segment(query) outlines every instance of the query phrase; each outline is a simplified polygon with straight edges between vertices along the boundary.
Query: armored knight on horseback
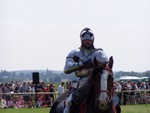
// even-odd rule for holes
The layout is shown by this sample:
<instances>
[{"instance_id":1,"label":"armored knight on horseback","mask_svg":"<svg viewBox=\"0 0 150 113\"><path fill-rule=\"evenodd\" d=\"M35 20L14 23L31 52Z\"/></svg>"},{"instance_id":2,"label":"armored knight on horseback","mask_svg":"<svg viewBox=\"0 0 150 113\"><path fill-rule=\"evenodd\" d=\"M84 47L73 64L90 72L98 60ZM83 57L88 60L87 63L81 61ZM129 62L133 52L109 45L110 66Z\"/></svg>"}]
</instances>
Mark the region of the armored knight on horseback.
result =
<instances>
[{"instance_id":1,"label":"armored knight on horseback","mask_svg":"<svg viewBox=\"0 0 150 113\"><path fill-rule=\"evenodd\" d=\"M81 46L79 49L71 51L68 55L66 59L65 67L64 68L64 72L67 74L74 72L75 72L76 76L79 77L78 86L77 84L77 89L73 92L71 94L67 99L66 106L63 113L70 113L70 107L77 106L79 106L82 102L87 96L89 92L90 88L90 86L88 87L80 87L87 81L89 73L93 64L93 59L96 58L98 62L103 63L104 65L104 66L108 63L108 59L106 55L103 51L102 49L96 49L94 46L94 38L95 38L93 33L90 28L85 28L81 31L80 35L81 41Z\"/></svg>"},{"instance_id":2,"label":"armored knight on horseback","mask_svg":"<svg viewBox=\"0 0 150 113\"><path fill-rule=\"evenodd\" d=\"M88 82L91 71L94 67L94 63L93 63L95 60L95 58L97 62L100 66L103 74L103 69L107 67L113 68L111 66L107 66L109 65L109 61L106 55L103 51L102 49L98 49L94 47L94 40L95 38L93 33L91 29L87 28L85 28L81 31L80 36L81 42L81 46L79 49L73 50L70 52L66 58L65 66L64 69L64 73L69 74L73 72L74 72L78 79L76 87L74 87L72 91L70 91L66 92L58 97L53 106L51 109L50 113L81 113L79 109L81 106L81 105L85 99L89 98L89 94L90 96L93 92L92 93L93 86ZM67 96L67 100L66 98Z\"/></svg>"}]
</instances>

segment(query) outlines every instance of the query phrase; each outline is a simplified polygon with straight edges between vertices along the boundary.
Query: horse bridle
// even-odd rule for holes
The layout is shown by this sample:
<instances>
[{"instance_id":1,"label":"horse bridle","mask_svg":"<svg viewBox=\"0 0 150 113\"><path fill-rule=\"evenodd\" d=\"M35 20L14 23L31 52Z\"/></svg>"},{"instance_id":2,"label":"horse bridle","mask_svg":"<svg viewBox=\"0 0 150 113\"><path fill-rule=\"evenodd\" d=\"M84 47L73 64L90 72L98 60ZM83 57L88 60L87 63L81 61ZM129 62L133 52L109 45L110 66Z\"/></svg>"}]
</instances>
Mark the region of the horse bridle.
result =
<instances>
[{"instance_id":1,"label":"horse bridle","mask_svg":"<svg viewBox=\"0 0 150 113\"><path fill-rule=\"evenodd\" d=\"M101 90L98 88L96 89L96 93L97 95L102 92L105 92L110 94L109 102L110 101L111 101L113 96L114 90L113 85L111 89L112 90ZM106 67L102 70L107 70L109 72L109 76L112 76L113 74L112 69L108 68L110 67Z\"/></svg>"}]
</instances>

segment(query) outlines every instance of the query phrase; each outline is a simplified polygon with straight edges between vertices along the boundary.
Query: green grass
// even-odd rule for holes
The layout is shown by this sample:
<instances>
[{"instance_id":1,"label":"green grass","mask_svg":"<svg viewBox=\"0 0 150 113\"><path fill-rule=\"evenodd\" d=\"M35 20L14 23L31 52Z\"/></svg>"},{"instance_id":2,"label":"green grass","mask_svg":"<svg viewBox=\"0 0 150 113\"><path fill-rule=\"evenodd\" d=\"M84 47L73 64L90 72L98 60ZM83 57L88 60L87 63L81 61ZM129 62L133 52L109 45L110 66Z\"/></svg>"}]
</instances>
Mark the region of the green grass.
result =
<instances>
[{"instance_id":1,"label":"green grass","mask_svg":"<svg viewBox=\"0 0 150 113\"><path fill-rule=\"evenodd\" d=\"M16 109L12 108L14 109L10 108L5 108L7 109L0 109L0 113L49 113L50 109L51 108L24 108Z\"/></svg>"},{"instance_id":2,"label":"green grass","mask_svg":"<svg viewBox=\"0 0 150 113\"><path fill-rule=\"evenodd\" d=\"M145 105L147 104L143 105L145 104L141 105L123 105L121 106L122 112L123 113L150 113L150 104Z\"/></svg>"},{"instance_id":3,"label":"green grass","mask_svg":"<svg viewBox=\"0 0 150 113\"><path fill-rule=\"evenodd\" d=\"M150 113L150 104L146 105L123 105L121 106L122 112L123 113ZM10 109L0 109L0 113L49 113L50 108L28 108L14 109L8 108Z\"/></svg>"}]
</instances>

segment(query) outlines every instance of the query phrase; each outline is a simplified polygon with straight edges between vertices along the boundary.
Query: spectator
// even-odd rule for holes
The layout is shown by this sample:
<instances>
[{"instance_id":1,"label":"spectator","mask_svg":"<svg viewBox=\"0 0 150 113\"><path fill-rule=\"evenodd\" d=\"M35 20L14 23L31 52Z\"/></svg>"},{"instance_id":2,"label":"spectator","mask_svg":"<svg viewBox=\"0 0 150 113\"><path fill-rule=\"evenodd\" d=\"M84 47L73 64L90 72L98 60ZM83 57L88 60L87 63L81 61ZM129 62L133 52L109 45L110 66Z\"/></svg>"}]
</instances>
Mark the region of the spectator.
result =
<instances>
[{"instance_id":1,"label":"spectator","mask_svg":"<svg viewBox=\"0 0 150 113\"><path fill-rule=\"evenodd\" d=\"M17 99L16 100L16 107L19 108L23 108L24 106L24 101L22 95L19 95Z\"/></svg>"},{"instance_id":2,"label":"spectator","mask_svg":"<svg viewBox=\"0 0 150 113\"><path fill-rule=\"evenodd\" d=\"M145 92L141 92L140 95L141 96L140 103L145 104L147 101L147 93ZM140 86L139 87L139 88L141 91L148 90L148 89L145 82L141 82Z\"/></svg>"},{"instance_id":3,"label":"spectator","mask_svg":"<svg viewBox=\"0 0 150 113\"><path fill-rule=\"evenodd\" d=\"M55 98L54 94L50 94L49 97L50 95L49 101L50 99L50 106L52 106ZM50 84L50 92L52 93L56 92L55 85L56 84Z\"/></svg>"},{"instance_id":4,"label":"spectator","mask_svg":"<svg viewBox=\"0 0 150 113\"><path fill-rule=\"evenodd\" d=\"M41 82L40 84L36 84L35 87L35 92L42 92L43 90L43 86Z\"/></svg>"},{"instance_id":5,"label":"spectator","mask_svg":"<svg viewBox=\"0 0 150 113\"><path fill-rule=\"evenodd\" d=\"M38 98L36 107L41 108L42 106L43 101L42 98Z\"/></svg>"},{"instance_id":6,"label":"spectator","mask_svg":"<svg viewBox=\"0 0 150 113\"><path fill-rule=\"evenodd\" d=\"M122 91L124 91L123 96L123 105L126 105L128 101L129 95L129 93L127 92L129 89L126 82L125 84L124 82Z\"/></svg>"},{"instance_id":7,"label":"spectator","mask_svg":"<svg viewBox=\"0 0 150 113\"><path fill-rule=\"evenodd\" d=\"M27 94L26 93L29 93L30 89L30 87L25 81L20 88L20 92L25 94L23 94L23 96L25 107L28 107L30 96L31 95Z\"/></svg>"},{"instance_id":8,"label":"spectator","mask_svg":"<svg viewBox=\"0 0 150 113\"><path fill-rule=\"evenodd\" d=\"M44 102L45 102L45 95L43 94L38 94L37 97L37 107L42 107Z\"/></svg>"},{"instance_id":9,"label":"spectator","mask_svg":"<svg viewBox=\"0 0 150 113\"><path fill-rule=\"evenodd\" d=\"M60 95L65 92L64 87L64 82L61 82L61 83L57 89L57 90L59 94Z\"/></svg>"},{"instance_id":10,"label":"spectator","mask_svg":"<svg viewBox=\"0 0 150 113\"><path fill-rule=\"evenodd\" d=\"M3 84L0 84L0 96L1 97L4 95L2 94L1 93L3 93L3 86L4 88Z\"/></svg>"},{"instance_id":11,"label":"spectator","mask_svg":"<svg viewBox=\"0 0 150 113\"><path fill-rule=\"evenodd\" d=\"M30 97L28 107L30 108L34 108L35 105L33 104L35 103L33 95L31 96Z\"/></svg>"},{"instance_id":12,"label":"spectator","mask_svg":"<svg viewBox=\"0 0 150 113\"><path fill-rule=\"evenodd\" d=\"M30 92L35 92L35 84L31 84L31 87Z\"/></svg>"},{"instance_id":13,"label":"spectator","mask_svg":"<svg viewBox=\"0 0 150 113\"><path fill-rule=\"evenodd\" d=\"M7 102L7 107L10 108L14 108L14 101L11 99L10 98Z\"/></svg>"},{"instance_id":14,"label":"spectator","mask_svg":"<svg viewBox=\"0 0 150 113\"><path fill-rule=\"evenodd\" d=\"M147 82L147 85L149 91L150 89L150 82Z\"/></svg>"},{"instance_id":15,"label":"spectator","mask_svg":"<svg viewBox=\"0 0 150 113\"><path fill-rule=\"evenodd\" d=\"M15 87L14 90L15 93L18 93L20 89L20 84L18 83L17 82L16 86L13 87Z\"/></svg>"},{"instance_id":16,"label":"spectator","mask_svg":"<svg viewBox=\"0 0 150 113\"><path fill-rule=\"evenodd\" d=\"M6 100L4 98L0 97L0 108L6 108Z\"/></svg>"},{"instance_id":17,"label":"spectator","mask_svg":"<svg viewBox=\"0 0 150 113\"><path fill-rule=\"evenodd\" d=\"M55 85L54 84L50 84L50 92L54 93L55 91L56 93ZM54 99L54 94L50 94L50 97Z\"/></svg>"},{"instance_id":18,"label":"spectator","mask_svg":"<svg viewBox=\"0 0 150 113\"><path fill-rule=\"evenodd\" d=\"M8 94L4 94L4 99L6 99L6 103L9 99L10 101L11 95L11 94L13 91L13 90L10 83L5 83L5 84L2 90L3 93L7 93Z\"/></svg>"},{"instance_id":19,"label":"spectator","mask_svg":"<svg viewBox=\"0 0 150 113\"><path fill-rule=\"evenodd\" d=\"M50 96L49 95L51 94L45 94L45 99L42 104L43 107L48 107L50 102L49 101ZM50 85L48 84L43 88L44 92L50 92Z\"/></svg>"},{"instance_id":20,"label":"spectator","mask_svg":"<svg viewBox=\"0 0 150 113\"><path fill-rule=\"evenodd\" d=\"M67 81L69 82L66 82L66 88L64 89L69 90L70 90L70 89L71 85L70 87L71 83L70 85L71 81Z\"/></svg>"},{"instance_id":21,"label":"spectator","mask_svg":"<svg viewBox=\"0 0 150 113\"><path fill-rule=\"evenodd\" d=\"M117 87L117 91L120 92L122 91L122 87L120 83L116 83Z\"/></svg>"},{"instance_id":22,"label":"spectator","mask_svg":"<svg viewBox=\"0 0 150 113\"><path fill-rule=\"evenodd\" d=\"M145 82L141 82L140 86L139 87L140 90L147 90L148 89Z\"/></svg>"},{"instance_id":23,"label":"spectator","mask_svg":"<svg viewBox=\"0 0 150 113\"><path fill-rule=\"evenodd\" d=\"M133 82L131 83L131 87L130 100L130 104L136 104L136 95L138 94L135 92L139 90L135 82Z\"/></svg>"}]
</instances>

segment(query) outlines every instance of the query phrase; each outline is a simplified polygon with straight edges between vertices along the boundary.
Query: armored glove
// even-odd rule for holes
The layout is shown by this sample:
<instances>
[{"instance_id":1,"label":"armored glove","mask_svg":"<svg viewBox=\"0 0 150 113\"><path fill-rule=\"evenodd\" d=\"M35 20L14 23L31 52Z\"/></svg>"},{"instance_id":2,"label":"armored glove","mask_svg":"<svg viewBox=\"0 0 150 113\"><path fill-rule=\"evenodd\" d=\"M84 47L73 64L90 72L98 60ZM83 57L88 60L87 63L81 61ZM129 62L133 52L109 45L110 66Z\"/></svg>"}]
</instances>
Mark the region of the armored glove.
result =
<instances>
[{"instance_id":1,"label":"armored glove","mask_svg":"<svg viewBox=\"0 0 150 113\"><path fill-rule=\"evenodd\" d=\"M84 61L83 64L85 67L93 67L93 63L92 59L87 59L89 60Z\"/></svg>"},{"instance_id":2,"label":"armored glove","mask_svg":"<svg viewBox=\"0 0 150 113\"><path fill-rule=\"evenodd\" d=\"M73 59L75 62L79 62L80 57L79 59L79 57L75 55L73 58Z\"/></svg>"}]
</instances>

